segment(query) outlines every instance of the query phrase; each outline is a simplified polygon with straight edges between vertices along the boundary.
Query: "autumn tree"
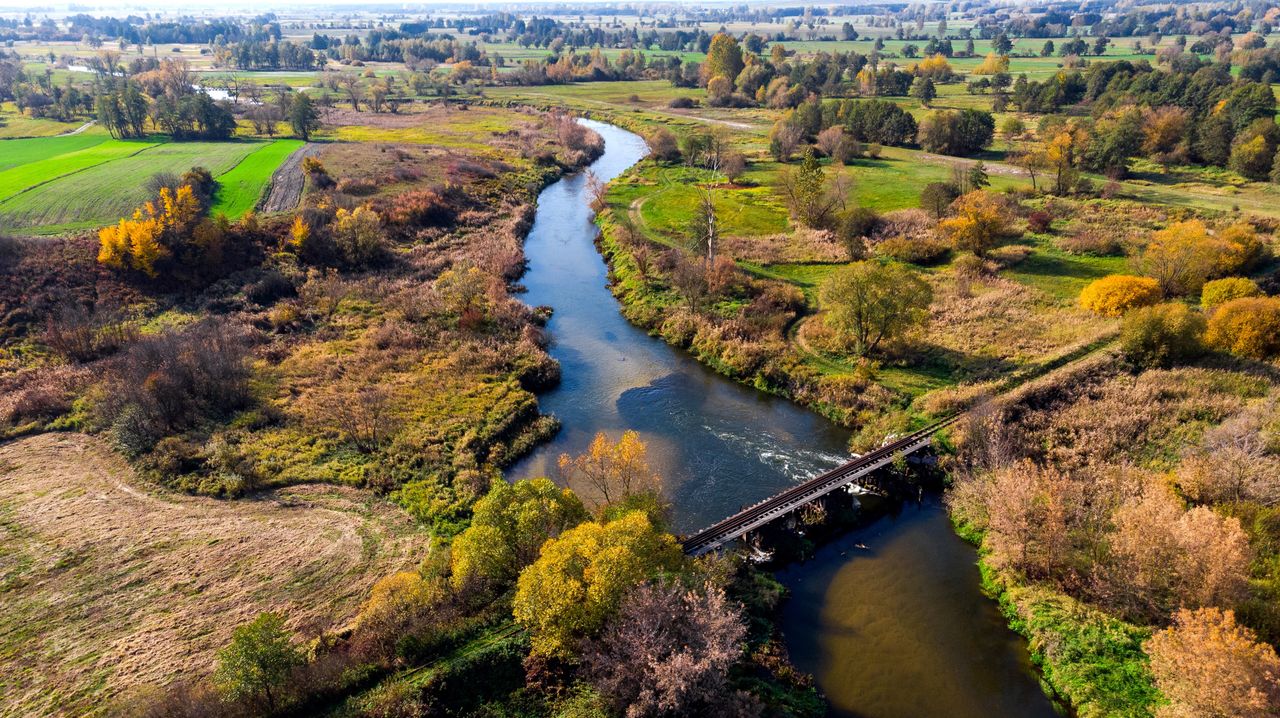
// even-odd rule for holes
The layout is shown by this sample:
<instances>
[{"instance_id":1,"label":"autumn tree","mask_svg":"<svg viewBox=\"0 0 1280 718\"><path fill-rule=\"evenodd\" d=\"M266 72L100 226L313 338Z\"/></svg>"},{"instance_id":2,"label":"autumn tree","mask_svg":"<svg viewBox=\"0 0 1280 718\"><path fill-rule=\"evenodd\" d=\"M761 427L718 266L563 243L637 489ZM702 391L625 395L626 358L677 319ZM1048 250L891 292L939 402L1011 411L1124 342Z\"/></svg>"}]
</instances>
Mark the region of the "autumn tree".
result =
<instances>
[{"instance_id":1,"label":"autumn tree","mask_svg":"<svg viewBox=\"0 0 1280 718\"><path fill-rule=\"evenodd\" d=\"M646 143L653 158L658 161L665 162L674 162L679 160L681 155L677 139L671 131L664 127L659 127L646 137Z\"/></svg>"},{"instance_id":2,"label":"autumn tree","mask_svg":"<svg viewBox=\"0 0 1280 718\"><path fill-rule=\"evenodd\" d=\"M495 481L486 495L475 503L471 525L456 538L452 546L452 581L460 587L470 580L478 578L504 585L514 581L522 570L537 559L539 550L546 541L587 520L589 516L581 501L572 491L558 487L545 477L513 482Z\"/></svg>"},{"instance_id":3,"label":"autumn tree","mask_svg":"<svg viewBox=\"0 0 1280 718\"><path fill-rule=\"evenodd\" d=\"M722 590L709 585L693 591L675 583L650 583L635 588L623 601L617 616L610 619L599 637L588 642L582 656L586 673L597 690L612 703L619 715L646 716L716 715L720 716L757 715L759 708L748 695L734 690L730 682L731 670L741 657L747 628L740 609L729 602Z\"/></svg>"},{"instance_id":4,"label":"autumn tree","mask_svg":"<svg viewBox=\"0 0 1280 718\"><path fill-rule=\"evenodd\" d=\"M350 265L359 266L368 264L381 257L385 249L385 244L381 228L381 220L377 213L367 206L360 206L354 210L338 209L331 227L331 233L334 244L345 261Z\"/></svg>"},{"instance_id":5,"label":"autumn tree","mask_svg":"<svg viewBox=\"0 0 1280 718\"><path fill-rule=\"evenodd\" d=\"M1237 624L1233 611L1216 608L1202 608L1197 610L1180 609L1174 616L1173 625L1154 634L1144 647L1150 658L1150 668L1157 686L1169 702L1156 710L1158 718L1228 717L1239 718L1272 718L1280 704L1280 659L1272 647L1259 641L1249 628Z\"/></svg>"},{"instance_id":6,"label":"autumn tree","mask_svg":"<svg viewBox=\"0 0 1280 718\"><path fill-rule=\"evenodd\" d=\"M883 342L901 337L907 330L924 322L933 296L930 284L905 266L895 263L882 264L874 261L861 261L836 270L820 289L820 298L827 324L860 356L874 352Z\"/></svg>"},{"instance_id":7,"label":"autumn tree","mask_svg":"<svg viewBox=\"0 0 1280 718\"><path fill-rule=\"evenodd\" d=\"M1177 498L1164 486L1152 485L1141 495L1126 500L1112 515L1113 528L1106 541L1110 549L1107 567L1109 601L1133 617L1155 621L1178 607L1229 606L1243 598L1251 556L1247 537L1236 518L1220 516L1207 507L1183 508Z\"/></svg>"},{"instance_id":8,"label":"autumn tree","mask_svg":"<svg viewBox=\"0 0 1280 718\"><path fill-rule=\"evenodd\" d=\"M1217 307L1210 316L1206 333L1206 341L1210 346L1246 357L1265 360L1280 355L1280 299L1272 297L1248 297L1231 300Z\"/></svg>"},{"instance_id":9,"label":"autumn tree","mask_svg":"<svg viewBox=\"0 0 1280 718\"><path fill-rule=\"evenodd\" d=\"M1117 317L1134 308L1153 305L1160 301L1161 295L1159 282L1154 278L1128 275L1109 275L1088 284L1081 292L1079 300L1083 308L1105 316Z\"/></svg>"},{"instance_id":10,"label":"autumn tree","mask_svg":"<svg viewBox=\"0 0 1280 718\"><path fill-rule=\"evenodd\" d=\"M647 446L636 431L627 430L615 444L603 431L597 434L585 452L574 457L562 453L557 463L567 484L602 516L611 507L630 507L661 506L662 481L649 467L647 459Z\"/></svg>"},{"instance_id":11,"label":"autumn tree","mask_svg":"<svg viewBox=\"0 0 1280 718\"><path fill-rule=\"evenodd\" d=\"M218 652L218 665L213 679L225 696L234 700L248 699L262 702L270 714L279 708L280 693L292 670L302 662L302 654L292 644L282 618L279 614L268 612L259 615L252 621L234 629L230 644Z\"/></svg>"},{"instance_id":12,"label":"autumn tree","mask_svg":"<svg viewBox=\"0 0 1280 718\"><path fill-rule=\"evenodd\" d=\"M442 580L428 580L416 571L401 571L382 578L372 586L369 598L355 621L352 640L355 653L366 659L385 661L395 656L406 641L455 617L458 612L449 602L447 587Z\"/></svg>"},{"instance_id":13,"label":"autumn tree","mask_svg":"<svg viewBox=\"0 0 1280 718\"><path fill-rule=\"evenodd\" d=\"M939 222L939 230L957 250L970 251L981 257L997 244L999 240L1010 233L1010 229L1007 210L999 198L988 192L979 190L963 195L951 205L955 215Z\"/></svg>"},{"instance_id":14,"label":"autumn tree","mask_svg":"<svg viewBox=\"0 0 1280 718\"><path fill-rule=\"evenodd\" d=\"M725 33L717 33L711 40L702 69L705 75L704 81L708 82L716 77L722 77L732 83L743 70L744 64L741 48L735 38Z\"/></svg>"},{"instance_id":15,"label":"autumn tree","mask_svg":"<svg viewBox=\"0 0 1280 718\"><path fill-rule=\"evenodd\" d=\"M1197 293L1205 281L1221 271L1230 261L1234 245L1218 237L1211 237L1204 223L1195 219L1171 224L1164 229L1154 232L1138 258L1137 265L1143 274L1155 278L1167 297Z\"/></svg>"},{"instance_id":16,"label":"autumn tree","mask_svg":"<svg viewBox=\"0 0 1280 718\"><path fill-rule=\"evenodd\" d=\"M1045 143L1043 158L1033 153L1031 157L1036 165L1043 164L1052 175L1054 184L1053 189L1054 194L1065 195L1076 186L1079 176L1078 167L1087 145L1088 135L1085 130L1073 122L1068 122L1059 128Z\"/></svg>"},{"instance_id":17,"label":"autumn tree","mask_svg":"<svg viewBox=\"0 0 1280 718\"><path fill-rule=\"evenodd\" d=\"M520 574L513 603L513 613L516 620L530 632L533 652L547 656L571 656L581 640L596 633L632 588L665 572L678 570L684 556L674 538L656 527L644 512L635 511L605 523L585 522L544 543L538 559Z\"/></svg>"}]
</instances>

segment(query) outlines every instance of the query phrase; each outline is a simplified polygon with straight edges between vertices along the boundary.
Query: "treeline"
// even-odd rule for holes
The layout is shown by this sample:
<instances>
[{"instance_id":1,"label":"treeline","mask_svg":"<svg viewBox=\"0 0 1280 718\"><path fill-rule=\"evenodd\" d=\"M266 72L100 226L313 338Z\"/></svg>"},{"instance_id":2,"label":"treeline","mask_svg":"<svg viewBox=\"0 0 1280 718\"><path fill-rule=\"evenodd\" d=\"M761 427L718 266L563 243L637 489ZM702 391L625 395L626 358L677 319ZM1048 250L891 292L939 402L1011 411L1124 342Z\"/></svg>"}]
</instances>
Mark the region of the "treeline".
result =
<instances>
[{"instance_id":1,"label":"treeline","mask_svg":"<svg viewBox=\"0 0 1280 718\"><path fill-rule=\"evenodd\" d=\"M0 56L0 101L12 101L20 113L26 113L33 117L67 121L92 113L95 98L90 87L75 84L68 79L64 84L58 84L53 81L52 73L28 71L20 58Z\"/></svg>"},{"instance_id":2,"label":"treeline","mask_svg":"<svg viewBox=\"0 0 1280 718\"><path fill-rule=\"evenodd\" d=\"M136 138L145 135L148 120L153 127L178 139L224 140L232 137L236 128L235 119L229 109L195 88L185 61L165 59L155 70L132 76L103 75L96 80L94 105L97 118L115 138Z\"/></svg>"},{"instance_id":3,"label":"treeline","mask_svg":"<svg viewBox=\"0 0 1280 718\"><path fill-rule=\"evenodd\" d=\"M1280 131L1275 122L1276 102L1269 83L1233 77L1229 64L1205 62L1187 52L1171 57L1168 70L1160 70L1143 61L1122 61L1095 64L1083 71L1062 72L1044 81L1030 81L1021 76L1013 85L1009 102L1023 112L1058 113L1075 106L1089 111L1088 117L1078 117L1079 112L1044 117L1039 128L1050 152L1071 157L1071 164L1119 178L1128 173L1130 159L1141 155L1165 164L1197 163L1230 168L1251 179L1267 179L1275 165L1274 158L1280 146ZM1250 54L1250 62L1263 61Z\"/></svg>"}]
</instances>

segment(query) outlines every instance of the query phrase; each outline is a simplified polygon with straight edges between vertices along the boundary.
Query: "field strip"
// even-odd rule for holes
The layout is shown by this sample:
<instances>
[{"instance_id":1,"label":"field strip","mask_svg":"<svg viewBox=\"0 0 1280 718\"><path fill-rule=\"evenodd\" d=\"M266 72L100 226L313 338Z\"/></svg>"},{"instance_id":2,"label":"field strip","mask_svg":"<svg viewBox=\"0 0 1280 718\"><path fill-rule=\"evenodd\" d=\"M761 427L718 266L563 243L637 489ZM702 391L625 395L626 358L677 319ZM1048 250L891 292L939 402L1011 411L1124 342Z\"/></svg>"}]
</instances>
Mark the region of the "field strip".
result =
<instances>
[{"instance_id":1,"label":"field strip","mask_svg":"<svg viewBox=\"0 0 1280 718\"><path fill-rule=\"evenodd\" d=\"M295 152L306 146L301 140L281 139L271 142L245 155L232 167L217 177L219 184L210 213L215 214L221 212L233 220L255 208L261 201L276 171Z\"/></svg>"},{"instance_id":2,"label":"field strip","mask_svg":"<svg viewBox=\"0 0 1280 718\"><path fill-rule=\"evenodd\" d=\"M75 152L16 167L0 174L0 205L5 204L15 197L48 183L110 162L135 156L149 149L160 146L165 143L151 143L126 154L96 158L97 160L56 175L46 177L35 182L23 182L21 178L25 175L37 174L35 170L42 169L45 165L61 164L66 163L71 155L79 154ZM7 189L11 183L23 185L17 191L11 192ZM97 150L102 146L97 146L88 149ZM15 183L14 176L19 178Z\"/></svg>"}]
</instances>

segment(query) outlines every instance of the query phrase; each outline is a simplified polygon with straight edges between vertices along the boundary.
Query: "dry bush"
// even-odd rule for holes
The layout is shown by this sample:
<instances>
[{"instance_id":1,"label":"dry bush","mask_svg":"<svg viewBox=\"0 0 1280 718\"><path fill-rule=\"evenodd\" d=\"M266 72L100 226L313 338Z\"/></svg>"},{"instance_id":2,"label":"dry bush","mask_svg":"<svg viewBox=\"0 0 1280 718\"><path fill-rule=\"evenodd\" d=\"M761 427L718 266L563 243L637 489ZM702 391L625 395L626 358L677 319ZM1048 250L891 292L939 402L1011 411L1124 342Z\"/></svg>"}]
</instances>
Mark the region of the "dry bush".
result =
<instances>
[{"instance_id":1,"label":"dry bush","mask_svg":"<svg viewBox=\"0 0 1280 718\"><path fill-rule=\"evenodd\" d=\"M1109 233L1097 228L1087 228L1067 236L1056 239L1054 243L1059 249L1070 254L1101 256L1116 256L1124 254L1124 244L1121 239Z\"/></svg>"},{"instance_id":2,"label":"dry bush","mask_svg":"<svg viewBox=\"0 0 1280 718\"><path fill-rule=\"evenodd\" d=\"M940 262L950 253L951 245L945 240L936 237L912 238L905 236L897 236L877 242L872 249L878 256L887 257L898 261L924 265L932 264Z\"/></svg>"},{"instance_id":3,"label":"dry bush","mask_svg":"<svg viewBox=\"0 0 1280 718\"><path fill-rule=\"evenodd\" d=\"M1214 608L1205 608L1194 611L1183 609L1174 614L1172 626L1153 635L1144 647L1151 659L1151 670L1157 686L1169 702L1157 708L1156 718L1187 718L1201 716L1232 716L1236 718L1269 718L1276 715L1275 707L1280 704L1280 660L1271 646L1258 641L1252 630L1236 623L1233 611Z\"/></svg>"},{"instance_id":4,"label":"dry bush","mask_svg":"<svg viewBox=\"0 0 1280 718\"><path fill-rule=\"evenodd\" d=\"M345 178L337 182L336 188L338 192L353 196L365 196L373 194L377 189L377 185L372 179L356 178Z\"/></svg>"},{"instance_id":5,"label":"dry bush","mask_svg":"<svg viewBox=\"0 0 1280 718\"><path fill-rule=\"evenodd\" d=\"M215 417L245 405L250 400L247 340L238 327L210 322L203 322L183 330L167 332L138 341L126 352L114 359L108 368L94 409L100 422L110 426L118 442L126 452L136 454L148 450L162 436L187 429L202 419Z\"/></svg>"},{"instance_id":6,"label":"dry bush","mask_svg":"<svg viewBox=\"0 0 1280 718\"><path fill-rule=\"evenodd\" d=\"M839 262L847 259L847 250L836 241L831 231L798 226L793 232L762 236L730 236L722 238L719 247L720 252L735 259L765 264L778 263Z\"/></svg>"},{"instance_id":7,"label":"dry bush","mask_svg":"<svg viewBox=\"0 0 1280 718\"><path fill-rule=\"evenodd\" d=\"M889 212L881 216L870 239L874 243L897 237L905 237L911 239L934 238L936 221L929 213L921 209L903 209Z\"/></svg>"},{"instance_id":8,"label":"dry bush","mask_svg":"<svg viewBox=\"0 0 1280 718\"><path fill-rule=\"evenodd\" d=\"M403 226L421 227L436 226L446 226L452 222L456 214L456 208L436 189L427 188L408 191L396 196L387 213L387 218L390 223Z\"/></svg>"},{"instance_id":9,"label":"dry bush","mask_svg":"<svg viewBox=\"0 0 1280 718\"><path fill-rule=\"evenodd\" d=\"M84 367L61 366L16 372L0 378L0 426L17 426L34 421L46 421L62 415L71 410L74 400L94 379L94 373Z\"/></svg>"},{"instance_id":10,"label":"dry bush","mask_svg":"<svg viewBox=\"0 0 1280 718\"><path fill-rule=\"evenodd\" d=\"M137 333L135 327L125 321L119 312L95 308L91 311L76 303L65 309L55 318L49 319L42 339L47 346L63 359L76 362L86 362L113 354L134 339Z\"/></svg>"}]
</instances>

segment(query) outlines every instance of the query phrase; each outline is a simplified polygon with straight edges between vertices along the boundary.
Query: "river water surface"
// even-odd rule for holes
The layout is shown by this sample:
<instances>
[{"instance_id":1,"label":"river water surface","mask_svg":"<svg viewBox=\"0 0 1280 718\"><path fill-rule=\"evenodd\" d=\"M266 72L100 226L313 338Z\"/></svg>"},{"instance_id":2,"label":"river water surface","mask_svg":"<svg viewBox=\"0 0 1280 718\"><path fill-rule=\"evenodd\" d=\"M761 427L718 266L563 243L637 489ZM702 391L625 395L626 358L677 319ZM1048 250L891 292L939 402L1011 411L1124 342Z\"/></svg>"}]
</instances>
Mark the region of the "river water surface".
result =
<instances>
[{"instance_id":1,"label":"river water surface","mask_svg":"<svg viewBox=\"0 0 1280 718\"><path fill-rule=\"evenodd\" d=\"M606 268L597 250L585 176L571 175L546 188L539 197L536 219L524 245L530 268L523 279L527 304L552 306L550 354L562 364L561 385L539 397L542 410L561 419L562 431L508 472L512 478L554 474L557 455L582 451L600 430L616 438L623 430L635 429L649 445L649 457L675 507L675 529L688 533L846 460L847 432L807 410L728 380L626 322L608 289ZM837 715L876 718L931 716L967 717L1056 715L1039 688L1022 642L1005 626L993 603L981 594L974 550L955 537L937 500L927 498L821 549L816 557L779 575L793 593L781 623L795 664L814 674ZM602 181L613 179L644 157L647 151L641 137L604 123L583 121L605 138L605 153L590 168Z\"/></svg>"}]
</instances>

